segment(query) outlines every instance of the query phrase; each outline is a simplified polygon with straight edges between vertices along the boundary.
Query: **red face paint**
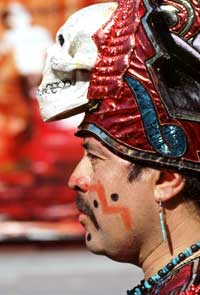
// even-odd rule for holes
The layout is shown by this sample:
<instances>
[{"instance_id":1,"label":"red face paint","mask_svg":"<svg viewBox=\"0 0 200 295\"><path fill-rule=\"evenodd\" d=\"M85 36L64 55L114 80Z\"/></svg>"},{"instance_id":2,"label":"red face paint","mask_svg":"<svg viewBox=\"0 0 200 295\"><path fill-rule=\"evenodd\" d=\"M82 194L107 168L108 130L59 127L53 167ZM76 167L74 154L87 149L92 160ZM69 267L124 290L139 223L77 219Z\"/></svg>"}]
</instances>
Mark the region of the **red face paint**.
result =
<instances>
[{"instance_id":1,"label":"red face paint","mask_svg":"<svg viewBox=\"0 0 200 295\"><path fill-rule=\"evenodd\" d=\"M102 206L102 210L104 213L105 214L109 215L116 214L120 214L127 229L131 229L132 222L131 221L131 217L128 208L127 208L123 206L109 206L106 199L105 191L103 187L100 183L96 183L98 184L90 185L89 190L91 192L96 192L100 201L101 201Z\"/></svg>"},{"instance_id":2,"label":"red face paint","mask_svg":"<svg viewBox=\"0 0 200 295\"><path fill-rule=\"evenodd\" d=\"M98 184L89 185L85 178L85 177L86 176L77 178L72 176L70 182L76 184L76 186L79 186L83 192L93 192L97 193L97 195L100 201L101 201L102 209L103 213L109 215L116 214L120 214L125 226L127 229L131 229L132 223L130 213L128 208L124 206L116 206L118 205L113 206L109 206L107 201L104 188L100 182L96 183Z\"/></svg>"}]
</instances>

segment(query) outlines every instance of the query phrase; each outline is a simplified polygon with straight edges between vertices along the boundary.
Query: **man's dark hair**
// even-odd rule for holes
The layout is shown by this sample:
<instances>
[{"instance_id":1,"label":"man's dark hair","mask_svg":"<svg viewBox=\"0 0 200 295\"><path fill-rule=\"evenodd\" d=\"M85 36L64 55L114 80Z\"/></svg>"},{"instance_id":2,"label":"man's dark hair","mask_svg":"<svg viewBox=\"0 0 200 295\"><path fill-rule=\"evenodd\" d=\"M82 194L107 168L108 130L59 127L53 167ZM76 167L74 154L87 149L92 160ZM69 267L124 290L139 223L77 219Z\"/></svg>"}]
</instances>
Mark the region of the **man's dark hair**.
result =
<instances>
[{"instance_id":1,"label":"man's dark hair","mask_svg":"<svg viewBox=\"0 0 200 295\"><path fill-rule=\"evenodd\" d=\"M193 201L198 208L200 209L200 177L198 176L192 176L186 175L185 177L184 175L185 181L185 185L182 191L182 195L186 201Z\"/></svg>"},{"instance_id":2,"label":"man's dark hair","mask_svg":"<svg viewBox=\"0 0 200 295\"><path fill-rule=\"evenodd\" d=\"M132 163L131 162L130 167L128 178L129 182L133 182L132 181L137 179L140 175L141 175L142 171L147 167L141 164L136 163Z\"/></svg>"},{"instance_id":3,"label":"man's dark hair","mask_svg":"<svg viewBox=\"0 0 200 295\"><path fill-rule=\"evenodd\" d=\"M193 201L196 206L196 207L200 209L200 177L198 176L183 175L183 176L185 180L185 184L181 194L185 201ZM130 182L134 180L138 179L144 169L149 167L144 165L136 163L131 163L129 172L128 179Z\"/></svg>"}]
</instances>

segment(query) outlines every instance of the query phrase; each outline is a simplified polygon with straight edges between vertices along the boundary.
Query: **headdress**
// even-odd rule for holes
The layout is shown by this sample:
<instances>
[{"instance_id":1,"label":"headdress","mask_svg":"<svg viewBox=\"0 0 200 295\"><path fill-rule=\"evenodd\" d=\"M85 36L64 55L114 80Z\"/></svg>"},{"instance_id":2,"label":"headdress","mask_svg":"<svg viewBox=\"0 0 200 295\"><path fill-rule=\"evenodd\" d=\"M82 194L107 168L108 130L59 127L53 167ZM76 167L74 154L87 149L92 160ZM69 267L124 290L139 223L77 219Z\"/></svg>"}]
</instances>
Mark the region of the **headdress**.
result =
<instances>
[{"instance_id":1,"label":"headdress","mask_svg":"<svg viewBox=\"0 0 200 295\"><path fill-rule=\"evenodd\" d=\"M85 116L76 135L81 136L93 135L111 150L123 158L144 163L151 166L175 169L181 172L192 173L200 173L200 8L197 0L119 0L117 8L108 20L92 37L97 47L98 52L96 62L90 74L89 85L87 96L88 102L84 104ZM66 110L63 114L69 115Z\"/></svg>"}]
</instances>

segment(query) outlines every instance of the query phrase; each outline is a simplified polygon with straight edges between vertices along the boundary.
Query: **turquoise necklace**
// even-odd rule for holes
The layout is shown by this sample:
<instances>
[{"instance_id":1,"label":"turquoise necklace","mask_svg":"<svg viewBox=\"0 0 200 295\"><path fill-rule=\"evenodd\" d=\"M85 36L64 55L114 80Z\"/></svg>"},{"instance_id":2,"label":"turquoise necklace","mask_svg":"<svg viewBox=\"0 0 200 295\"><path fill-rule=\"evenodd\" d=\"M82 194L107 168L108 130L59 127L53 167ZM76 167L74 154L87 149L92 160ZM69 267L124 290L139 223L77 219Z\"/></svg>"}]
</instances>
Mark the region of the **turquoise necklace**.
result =
<instances>
[{"instance_id":1,"label":"turquoise necklace","mask_svg":"<svg viewBox=\"0 0 200 295\"><path fill-rule=\"evenodd\" d=\"M192 246L187 248L182 252L180 253L167 264L154 275L150 277L150 278L146 280L142 280L140 284L132 289L127 291L127 295L141 295L150 292L154 286L158 283L159 280L167 275L171 271L180 263L184 261L186 259L191 256L200 249L200 241L196 242L198 243L192 245Z\"/></svg>"}]
</instances>

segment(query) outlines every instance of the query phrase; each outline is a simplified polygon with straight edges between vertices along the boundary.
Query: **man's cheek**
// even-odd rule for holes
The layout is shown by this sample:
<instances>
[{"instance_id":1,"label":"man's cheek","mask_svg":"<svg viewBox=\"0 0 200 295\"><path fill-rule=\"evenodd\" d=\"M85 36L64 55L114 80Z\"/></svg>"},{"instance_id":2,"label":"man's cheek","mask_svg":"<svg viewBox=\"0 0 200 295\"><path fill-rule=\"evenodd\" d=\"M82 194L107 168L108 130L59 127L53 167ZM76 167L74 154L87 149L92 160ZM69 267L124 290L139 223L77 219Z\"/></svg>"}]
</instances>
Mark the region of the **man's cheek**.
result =
<instances>
[{"instance_id":1,"label":"man's cheek","mask_svg":"<svg viewBox=\"0 0 200 295\"><path fill-rule=\"evenodd\" d=\"M120 200L120 196L116 193L112 193L109 197L110 198L109 202L108 202L103 185L99 182L98 183L91 185L90 184L89 191L92 193L96 193L96 198L93 202L94 209L98 210L100 206L101 210L103 216L113 217L120 216L122 222L127 230L131 230L132 226L132 222L130 210L129 210L128 206L123 205L123 206L116 203Z\"/></svg>"}]
</instances>

